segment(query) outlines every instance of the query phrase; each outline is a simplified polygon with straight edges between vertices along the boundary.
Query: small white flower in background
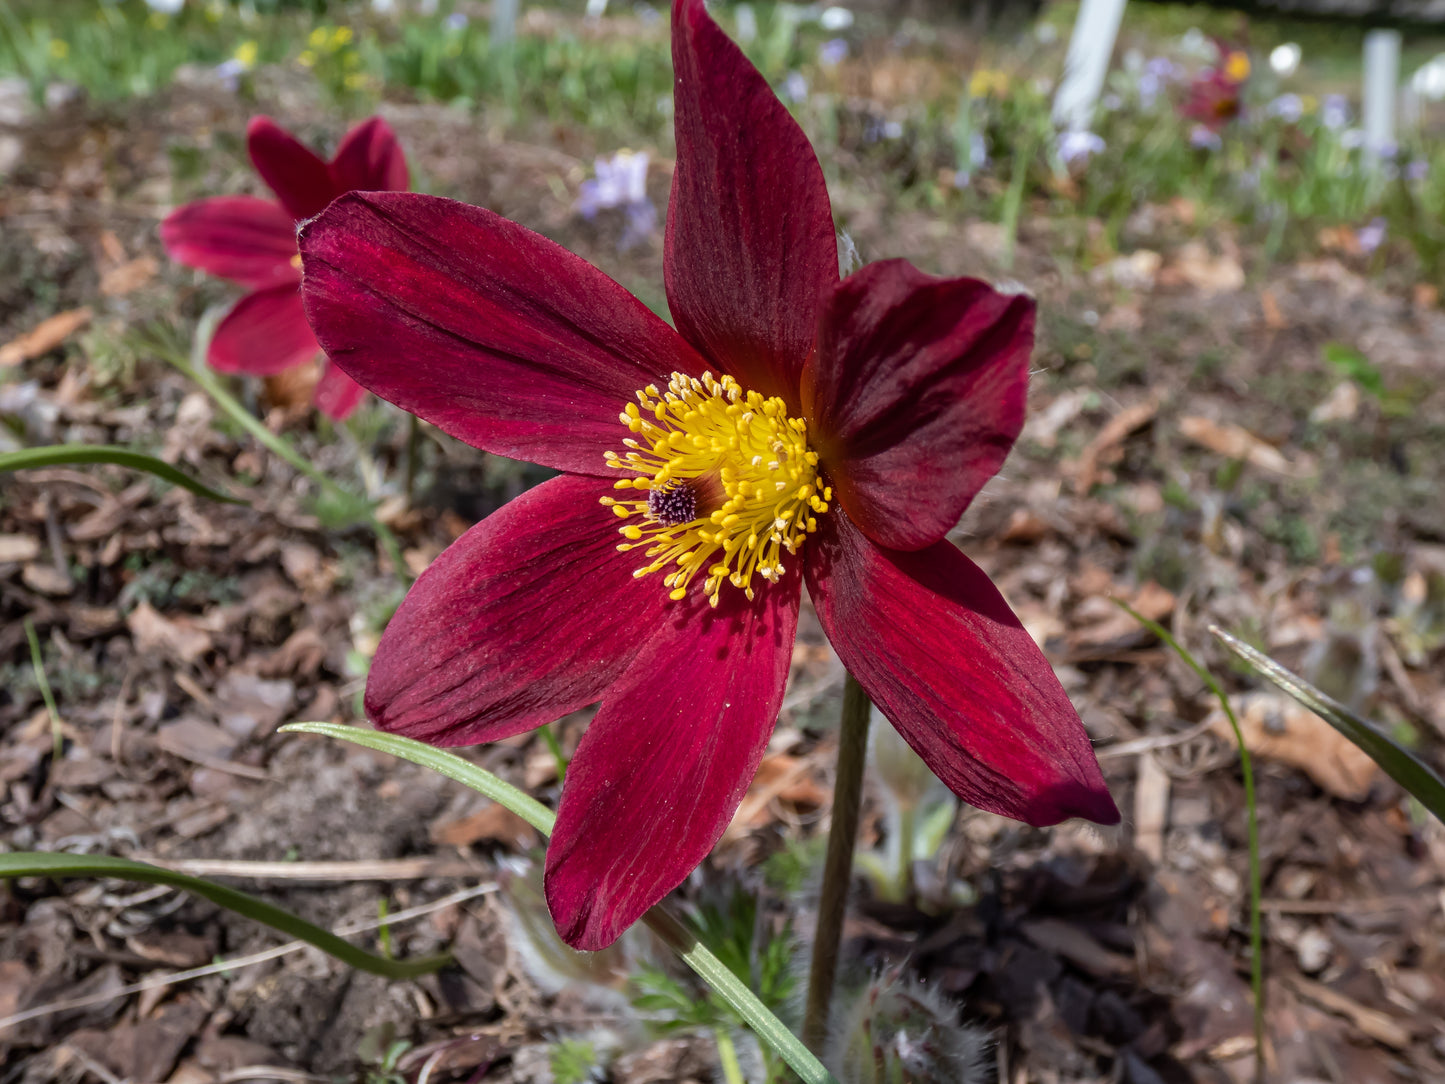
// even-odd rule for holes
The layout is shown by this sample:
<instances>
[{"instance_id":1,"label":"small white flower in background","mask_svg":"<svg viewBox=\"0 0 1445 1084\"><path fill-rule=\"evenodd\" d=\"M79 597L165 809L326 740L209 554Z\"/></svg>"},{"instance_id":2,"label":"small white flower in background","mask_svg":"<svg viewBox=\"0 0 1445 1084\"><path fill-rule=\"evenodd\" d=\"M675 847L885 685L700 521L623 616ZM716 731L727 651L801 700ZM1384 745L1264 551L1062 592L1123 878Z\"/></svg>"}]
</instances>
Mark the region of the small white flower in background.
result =
<instances>
[{"instance_id":1,"label":"small white flower in background","mask_svg":"<svg viewBox=\"0 0 1445 1084\"><path fill-rule=\"evenodd\" d=\"M602 210L621 209L625 214L627 225L618 247L625 251L642 242L653 233L657 225L657 213L646 193L646 178L650 157L646 151L636 152L623 149L610 158L600 157L594 161L595 178L582 183L574 210L590 222Z\"/></svg>"},{"instance_id":2,"label":"small white flower in background","mask_svg":"<svg viewBox=\"0 0 1445 1084\"><path fill-rule=\"evenodd\" d=\"M881 129L881 133L884 139L892 140L901 138L904 132L903 123L893 120L885 122Z\"/></svg>"},{"instance_id":3,"label":"small white flower in background","mask_svg":"<svg viewBox=\"0 0 1445 1084\"><path fill-rule=\"evenodd\" d=\"M1340 134L1340 143L1346 150L1355 150L1364 146L1366 139L1365 132L1360 128L1348 128Z\"/></svg>"},{"instance_id":4,"label":"small white flower in background","mask_svg":"<svg viewBox=\"0 0 1445 1084\"><path fill-rule=\"evenodd\" d=\"M1321 108L1321 121L1328 129L1337 130L1344 128L1350 121L1350 110L1349 105L1345 97L1339 94L1330 94L1324 98Z\"/></svg>"},{"instance_id":5,"label":"small white flower in background","mask_svg":"<svg viewBox=\"0 0 1445 1084\"><path fill-rule=\"evenodd\" d=\"M1035 31L1036 40L1041 44L1046 45L1052 45L1058 38L1058 31L1056 27L1048 23L1040 23L1037 27Z\"/></svg>"},{"instance_id":6,"label":"small white flower in background","mask_svg":"<svg viewBox=\"0 0 1445 1084\"><path fill-rule=\"evenodd\" d=\"M780 96L786 101L793 104L797 104L806 100L809 88L806 79L796 70L787 75L780 89Z\"/></svg>"},{"instance_id":7,"label":"small white flower in background","mask_svg":"<svg viewBox=\"0 0 1445 1084\"><path fill-rule=\"evenodd\" d=\"M1064 166L1071 166L1078 162L1086 162L1089 157L1105 149L1105 142L1101 136L1088 131L1068 131L1060 135L1057 147L1058 155Z\"/></svg>"},{"instance_id":8,"label":"small white flower in background","mask_svg":"<svg viewBox=\"0 0 1445 1084\"><path fill-rule=\"evenodd\" d=\"M849 55L849 47L847 41L837 37L826 42L819 48L819 62L826 67L834 67Z\"/></svg>"},{"instance_id":9,"label":"small white flower in background","mask_svg":"<svg viewBox=\"0 0 1445 1084\"><path fill-rule=\"evenodd\" d=\"M824 9L819 18L819 24L825 30L832 32L846 29L852 26L854 22L854 15L849 9L837 6L833 6Z\"/></svg>"},{"instance_id":10,"label":"small white flower in background","mask_svg":"<svg viewBox=\"0 0 1445 1084\"><path fill-rule=\"evenodd\" d=\"M465 13L459 12L453 12L448 15L444 21L444 25L449 31L458 32L466 28L469 22L469 18Z\"/></svg>"},{"instance_id":11,"label":"small white flower in background","mask_svg":"<svg viewBox=\"0 0 1445 1084\"><path fill-rule=\"evenodd\" d=\"M146 5L153 11L166 15L174 15L180 12L184 6L185 0L145 0Z\"/></svg>"},{"instance_id":12,"label":"small white flower in background","mask_svg":"<svg viewBox=\"0 0 1445 1084\"><path fill-rule=\"evenodd\" d=\"M1181 53L1196 59L1211 61L1218 59L1219 48L1204 33L1196 27L1188 30L1180 38L1178 47Z\"/></svg>"},{"instance_id":13,"label":"small white flower in background","mask_svg":"<svg viewBox=\"0 0 1445 1084\"><path fill-rule=\"evenodd\" d=\"M1190 132L1190 144L1197 149L1218 150L1222 147L1222 139L1220 134L1201 124L1197 124Z\"/></svg>"},{"instance_id":14,"label":"small white flower in background","mask_svg":"<svg viewBox=\"0 0 1445 1084\"><path fill-rule=\"evenodd\" d=\"M371 9L375 14L384 15L390 15L396 10L396 0L370 0Z\"/></svg>"},{"instance_id":15,"label":"small white flower in background","mask_svg":"<svg viewBox=\"0 0 1445 1084\"><path fill-rule=\"evenodd\" d=\"M1298 70L1302 56L1302 51L1299 45L1291 42L1282 44L1274 48L1269 55L1269 64L1274 73L1282 78L1290 77Z\"/></svg>"},{"instance_id":16,"label":"small white flower in background","mask_svg":"<svg viewBox=\"0 0 1445 1084\"><path fill-rule=\"evenodd\" d=\"M1433 101L1445 100L1445 52L1436 56L1419 68L1410 79L1410 87L1423 99Z\"/></svg>"},{"instance_id":17,"label":"small white flower in background","mask_svg":"<svg viewBox=\"0 0 1445 1084\"><path fill-rule=\"evenodd\" d=\"M1304 110L1302 98L1297 94L1287 93L1276 98L1267 105L1267 115L1281 119L1289 123L1297 123L1303 115Z\"/></svg>"}]
</instances>

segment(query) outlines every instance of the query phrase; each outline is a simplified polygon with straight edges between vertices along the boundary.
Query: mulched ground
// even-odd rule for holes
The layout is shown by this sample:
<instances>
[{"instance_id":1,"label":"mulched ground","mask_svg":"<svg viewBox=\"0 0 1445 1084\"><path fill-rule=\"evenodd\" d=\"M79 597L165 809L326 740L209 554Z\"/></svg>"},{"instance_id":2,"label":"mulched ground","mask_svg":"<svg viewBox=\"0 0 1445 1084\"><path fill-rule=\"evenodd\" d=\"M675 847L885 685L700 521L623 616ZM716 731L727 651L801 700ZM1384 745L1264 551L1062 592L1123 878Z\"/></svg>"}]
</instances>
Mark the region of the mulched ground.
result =
<instances>
[{"instance_id":1,"label":"mulched ground","mask_svg":"<svg viewBox=\"0 0 1445 1084\"><path fill-rule=\"evenodd\" d=\"M1435 472L1445 446L1444 319L1432 292L1340 245L1298 262L1266 268L1227 225L1199 232L1187 204L1139 208L1116 258L1086 221L1026 215L1016 266L1004 273L997 227L899 209L878 173L843 148L830 163L837 214L865 257L906 256L932 272L1014 278L1039 296L1042 313L1029 425L1015 455L956 532L1048 650L1096 741L1125 826L1041 831L963 811L934 860L918 866L919 900L885 904L860 887L846 950L862 970L901 966L958 1002L961 1018L988 1028L999 1081L1227 1081L1252 1077L1243 791L1234 750L1204 684L1109 600L1116 595L1167 626L1232 688L1259 765L1271 1080L1364 1083L1445 1080L1445 832L1321 724L1229 667L1204 630L1212 622L1244 636L1413 740L1440 766L1445 732L1445 516ZM391 933L398 955L452 948L458 965L427 980L389 984L303 952L100 1001L128 984L275 946L276 937L205 903L139 885L22 881L0 889L0 1017L87 998L0 1029L0 1081L214 1081L255 1078L363 1077L392 1036L416 1043L401 1065L413 1078L435 1053L431 1080L546 1081L544 1042L601 1027L626 1039L610 1080L718 1080L710 1037L649 1038L631 1031L615 1005L555 992L527 961L494 888L502 858L536 845L529 830L464 789L387 758L275 728L290 719L357 720L358 670L398 589L367 530L325 530L309 484L238 431L133 334L158 317L185 327L227 289L164 264L154 226L169 205L206 193L251 189L235 151L248 114L267 110L310 137L342 127L299 87L265 83L256 106L199 83L130 108L64 103L38 113L4 99L13 164L0 197L0 343L15 341L52 312L90 307L89 321L57 346L0 372L0 441L140 444L247 497L248 507L218 506L111 469L32 471L6 477L0 503L0 816L7 846L216 862L208 871L331 926L443 901ZM652 302L662 297L660 244L618 254L622 222L580 223L569 208L592 146L560 129L547 146L499 142L471 117L434 106L385 108L429 190L484 204L564 242ZM710 867L755 886L763 857L825 828L840 670L806 611L792 686L765 773ZM388 511L412 569L539 475L426 433L417 507ZM249 388L256 407L323 469L353 478L354 449L319 432L295 387ZM548 801L555 798L555 766L541 741L526 737L469 754ZM34 621L64 723L60 758L31 673L23 619ZM1360 350L1382 373L1384 398L1348 382L1322 358L1330 342ZM399 474L406 427L390 418L374 457L390 478ZM807 938L807 908L771 899ZM863 838L878 843L885 822L870 800ZM568 749L587 723L584 711L559 728ZM650 184L665 207L667 163Z\"/></svg>"}]
</instances>

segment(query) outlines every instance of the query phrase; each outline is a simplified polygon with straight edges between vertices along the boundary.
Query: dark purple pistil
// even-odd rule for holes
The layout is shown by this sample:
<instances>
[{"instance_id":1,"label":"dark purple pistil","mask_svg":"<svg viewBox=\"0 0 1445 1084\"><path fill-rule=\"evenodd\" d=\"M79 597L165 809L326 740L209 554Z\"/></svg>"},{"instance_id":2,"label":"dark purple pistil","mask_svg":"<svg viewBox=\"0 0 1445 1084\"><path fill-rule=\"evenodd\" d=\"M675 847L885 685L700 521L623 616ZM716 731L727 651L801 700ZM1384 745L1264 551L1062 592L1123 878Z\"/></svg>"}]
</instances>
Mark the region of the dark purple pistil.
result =
<instances>
[{"instance_id":1,"label":"dark purple pistil","mask_svg":"<svg viewBox=\"0 0 1445 1084\"><path fill-rule=\"evenodd\" d=\"M650 490L648 496L648 515L666 528L676 527L694 521L698 515L698 502L696 490L690 484L674 482L660 488Z\"/></svg>"}]
</instances>

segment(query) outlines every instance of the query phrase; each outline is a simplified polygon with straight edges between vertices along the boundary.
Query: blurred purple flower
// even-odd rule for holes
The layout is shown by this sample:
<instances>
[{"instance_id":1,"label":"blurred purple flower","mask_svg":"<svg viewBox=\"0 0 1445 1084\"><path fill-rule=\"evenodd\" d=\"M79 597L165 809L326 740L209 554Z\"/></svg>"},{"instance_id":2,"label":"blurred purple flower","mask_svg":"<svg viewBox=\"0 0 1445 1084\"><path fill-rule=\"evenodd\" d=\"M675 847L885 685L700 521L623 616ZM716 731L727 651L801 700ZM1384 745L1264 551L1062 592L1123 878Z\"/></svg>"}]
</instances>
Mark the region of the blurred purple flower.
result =
<instances>
[{"instance_id":1,"label":"blurred purple flower","mask_svg":"<svg viewBox=\"0 0 1445 1084\"><path fill-rule=\"evenodd\" d=\"M610 158L600 157L594 161L595 178L582 182L574 209L586 220L592 221L601 210L621 209L624 213L626 226L618 247L624 252L644 241L656 230L658 213L646 194L646 176L650 160L647 152L621 150Z\"/></svg>"},{"instance_id":2,"label":"blurred purple flower","mask_svg":"<svg viewBox=\"0 0 1445 1084\"><path fill-rule=\"evenodd\" d=\"M847 41L841 38L835 38L824 43L819 49L819 62L826 67L832 67L837 65L849 55L849 47Z\"/></svg>"},{"instance_id":3,"label":"blurred purple flower","mask_svg":"<svg viewBox=\"0 0 1445 1084\"><path fill-rule=\"evenodd\" d=\"M1090 156L1105 150L1105 142L1101 136L1087 131L1068 131L1060 135L1057 147L1059 158L1066 167L1085 162Z\"/></svg>"},{"instance_id":4,"label":"blurred purple flower","mask_svg":"<svg viewBox=\"0 0 1445 1084\"><path fill-rule=\"evenodd\" d=\"M1190 132L1190 144L1197 149L1218 150L1222 147L1222 138L1219 133L1202 124L1196 124Z\"/></svg>"},{"instance_id":5,"label":"blurred purple flower","mask_svg":"<svg viewBox=\"0 0 1445 1084\"><path fill-rule=\"evenodd\" d=\"M1356 231L1357 242L1362 252L1368 255L1376 251L1385 240L1387 232L1387 221L1382 217L1376 217L1369 223Z\"/></svg>"},{"instance_id":6,"label":"blurred purple flower","mask_svg":"<svg viewBox=\"0 0 1445 1084\"><path fill-rule=\"evenodd\" d=\"M467 14L460 12L452 12L444 19L444 24L447 29L454 32L459 32L467 27L469 20Z\"/></svg>"},{"instance_id":7,"label":"blurred purple flower","mask_svg":"<svg viewBox=\"0 0 1445 1084\"><path fill-rule=\"evenodd\" d=\"M1285 93L1272 100L1266 108L1268 115L1283 120L1287 123L1297 123L1303 115L1304 109L1303 102L1300 96L1294 93Z\"/></svg>"},{"instance_id":8,"label":"blurred purple flower","mask_svg":"<svg viewBox=\"0 0 1445 1084\"><path fill-rule=\"evenodd\" d=\"M1330 94L1324 98L1321 109L1321 119L1326 128L1337 130L1344 128L1350 121L1350 110L1349 105L1345 97L1339 94Z\"/></svg>"},{"instance_id":9,"label":"blurred purple flower","mask_svg":"<svg viewBox=\"0 0 1445 1084\"><path fill-rule=\"evenodd\" d=\"M792 104L798 104L807 99L809 88L806 79L796 70L787 75L780 90L779 96L784 100Z\"/></svg>"},{"instance_id":10,"label":"blurred purple flower","mask_svg":"<svg viewBox=\"0 0 1445 1084\"><path fill-rule=\"evenodd\" d=\"M1430 166L1428 160L1421 158L1415 158L1407 164L1404 175L1407 180L1416 182L1425 180L1429 176Z\"/></svg>"}]
</instances>

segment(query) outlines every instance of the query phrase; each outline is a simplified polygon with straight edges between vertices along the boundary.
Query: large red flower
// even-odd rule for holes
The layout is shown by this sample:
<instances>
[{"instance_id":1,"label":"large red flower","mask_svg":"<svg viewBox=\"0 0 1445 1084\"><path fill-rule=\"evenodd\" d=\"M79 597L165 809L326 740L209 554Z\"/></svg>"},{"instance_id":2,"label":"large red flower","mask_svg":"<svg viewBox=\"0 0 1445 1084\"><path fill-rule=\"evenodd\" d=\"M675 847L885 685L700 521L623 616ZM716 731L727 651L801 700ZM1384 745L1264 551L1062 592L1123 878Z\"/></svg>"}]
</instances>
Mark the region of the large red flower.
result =
<instances>
[{"instance_id":1,"label":"large red flower","mask_svg":"<svg viewBox=\"0 0 1445 1084\"><path fill-rule=\"evenodd\" d=\"M405 190L409 184L407 164L391 127L376 116L349 130L333 158L328 164L266 116L252 118L247 131L248 152L258 173L277 196L278 203L249 196L221 196L193 202L174 210L161 224L161 237L168 254L177 261L251 288L222 319L209 346L208 363L218 371L267 376L313 360L321 349L306 320L299 289L301 274L295 224L320 212L336 197L352 190ZM327 363L314 395L316 406L332 418L344 418L357 406L365 391L336 366Z\"/></svg>"},{"instance_id":2,"label":"large red flower","mask_svg":"<svg viewBox=\"0 0 1445 1084\"><path fill-rule=\"evenodd\" d=\"M705 858L741 801L768 742L783 696L804 580L825 630L848 669L939 777L969 803L1043 826L1075 815L1110 823L1118 819L1084 729L1045 658L986 576L944 537L1004 459L1022 423L1035 306L972 279L935 279L898 260L875 263L840 281L834 227L821 169L806 138L761 77L695 0L673 0L677 160L665 241L666 286L676 332L610 278L553 243L483 209L420 195L348 195L302 228L303 292L314 329L332 360L368 388L474 446L563 471L473 527L418 579L384 634L367 683L366 708L378 727L446 746L499 740L602 700L568 770L546 868L547 900L562 937L584 950L607 945Z\"/></svg>"}]
</instances>

